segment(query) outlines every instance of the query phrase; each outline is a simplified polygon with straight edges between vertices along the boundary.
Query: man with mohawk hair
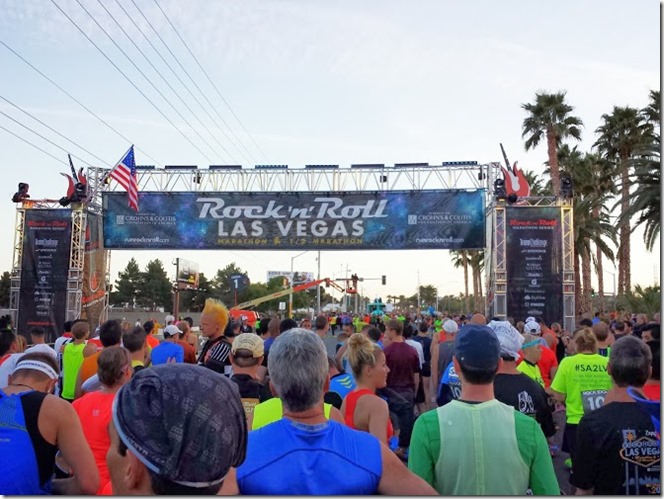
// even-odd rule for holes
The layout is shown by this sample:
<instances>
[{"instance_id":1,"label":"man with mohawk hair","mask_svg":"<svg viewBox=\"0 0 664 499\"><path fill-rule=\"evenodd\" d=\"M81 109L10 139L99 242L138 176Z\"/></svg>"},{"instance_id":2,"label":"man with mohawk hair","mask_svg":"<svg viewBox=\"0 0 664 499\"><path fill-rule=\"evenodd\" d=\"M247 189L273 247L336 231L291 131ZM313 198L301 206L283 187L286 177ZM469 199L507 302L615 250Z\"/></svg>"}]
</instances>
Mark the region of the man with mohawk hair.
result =
<instances>
[{"instance_id":1,"label":"man with mohawk hair","mask_svg":"<svg viewBox=\"0 0 664 499\"><path fill-rule=\"evenodd\" d=\"M231 365L229 357L231 350L231 344L223 334L229 319L229 312L223 303L213 299L207 299L202 314L200 321L200 327L201 335L207 339L202 349L198 359L198 364L206 367L229 377L231 373Z\"/></svg>"}]
</instances>

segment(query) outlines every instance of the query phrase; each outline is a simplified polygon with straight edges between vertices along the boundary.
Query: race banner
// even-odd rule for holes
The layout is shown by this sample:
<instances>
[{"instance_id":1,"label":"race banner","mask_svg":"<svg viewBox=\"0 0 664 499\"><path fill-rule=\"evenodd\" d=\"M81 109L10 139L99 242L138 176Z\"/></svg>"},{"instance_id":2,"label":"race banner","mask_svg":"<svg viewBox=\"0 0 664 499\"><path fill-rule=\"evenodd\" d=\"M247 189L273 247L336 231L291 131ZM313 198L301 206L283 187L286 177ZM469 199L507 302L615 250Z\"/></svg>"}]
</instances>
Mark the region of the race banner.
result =
<instances>
[{"instance_id":1,"label":"race banner","mask_svg":"<svg viewBox=\"0 0 664 499\"><path fill-rule=\"evenodd\" d=\"M216 193L204 192L140 193L141 212L137 213L127 208L125 193L103 193L104 221L104 244L106 248L135 249L187 249L320 250L459 249L483 249L485 242L485 190L464 191L452 190L423 191L353 192L318 193L304 192L234 192Z\"/></svg>"},{"instance_id":2,"label":"race banner","mask_svg":"<svg viewBox=\"0 0 664 499\"><path fill-rule=\"evenodd\" d=\"M67 285L71 240L71 211L63 209L25 210L24 231L22 253L21 278L19 297L17 331L28 338L33 327L42 327L46 333L46 342L52 342L62 334L67 308Z\"/></svg>"},{"instance_id":3,"label":"race banner","mask_svg":"<svg viewBox=\"0 0 664 499\"><path fill-rule=\"evenodd\" d=\"M540 317L549 325L553 322L563 322L562 249L561 212L558 207L530 207L508 206L506 210L507 315L514 318L515 322L523 321L529 316Z\"/></svg>"},{"instance_id":4,"label":"race banner","mask_svg":"<svg viewBox=\"0 0 664 499\"><path fill-rule=\"evenodd\" d=\"M87 320L93 330L101 323L100 319L103 318L106 292L106 252L103 246L102 215L89 212L87 218L84 258L84 267L82 297L81 318Z\"/></svg>"},{"instance_id":5,"label":"race banner","mask_svg":"<svg viewBox=\"0 0 664 499\"><path fill-rule=\"evenodd\" d=\"M292 281L294 285L299 284L310 282L314 280L314 272L293 272L291 276L291 271L267 271L267 278L266 282L269 282L272 278L279 277L284 277L289 284Z\"/></svg>"}]
</instances>

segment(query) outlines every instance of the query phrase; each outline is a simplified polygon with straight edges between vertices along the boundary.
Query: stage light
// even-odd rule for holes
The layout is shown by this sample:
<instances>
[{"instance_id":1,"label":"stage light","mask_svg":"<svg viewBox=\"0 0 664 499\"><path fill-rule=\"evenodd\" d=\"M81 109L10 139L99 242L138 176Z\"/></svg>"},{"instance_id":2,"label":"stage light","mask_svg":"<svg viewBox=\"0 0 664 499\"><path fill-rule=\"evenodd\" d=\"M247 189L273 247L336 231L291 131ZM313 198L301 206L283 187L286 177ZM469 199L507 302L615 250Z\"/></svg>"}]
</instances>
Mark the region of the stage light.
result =
<instances>
[{"instance_id":1,"label":"stage light","mask_svg":"<svg viewBox=\"0 0 664 499\"><path fill-rule=\"evenodd\" d=\"M16 203L20 202L31 197L28 193L29 188L29 184L21 182L18 185L18 191L14 194L12 198L12 202Z\"/></svg>"},{"instance_id":2,"label":"stage light","mask_svg":"<svg viewBox=\"0 0 664 499\"><path fill-rule=\"evenodd\" d=\"M568 199L573 198L573 187L574 187L572 178L569 174L565 172L561 172L560 176L561 184L560 193L562 197Z\"/></svg>"},{"instance_id":3,"label":"stage light","mask_svg":"<svg viewBox=\"0 0 664 499\"><path fill-rule=\"evenodd\" d=\"M505 187L505 183L503 179L501 178L497 178L494 182L494 197L498 200L506 200L507 198Z\"/></svg>"},{"instance_id":4,"label":"stage light","mask_svg":"<svg viewBox=\"0 0 664 499\"><path fill-rule=\"evenodd\" d=\"M518 196L514 193L512 193L508 195L507 198L508 203L512 204L517 202L518 198Z\"/></svg>"}]
</instances>

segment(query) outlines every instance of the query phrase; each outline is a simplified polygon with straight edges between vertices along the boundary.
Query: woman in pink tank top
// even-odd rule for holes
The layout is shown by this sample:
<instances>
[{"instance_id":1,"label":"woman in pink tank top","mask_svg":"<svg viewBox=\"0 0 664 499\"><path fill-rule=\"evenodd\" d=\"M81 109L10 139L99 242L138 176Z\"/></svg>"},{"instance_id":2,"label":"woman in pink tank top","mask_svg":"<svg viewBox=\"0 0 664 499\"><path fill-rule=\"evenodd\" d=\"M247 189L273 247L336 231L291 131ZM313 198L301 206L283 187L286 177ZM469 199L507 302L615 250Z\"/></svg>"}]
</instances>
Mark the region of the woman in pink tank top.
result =
<instances>
[{"instance_id":1,"label":"woman in pink tank top","mask_svg":"<svg viewBox=\"0 0 664 499\"><path fill-rule=\"evenodd\" d=\"M341 410L348 427L373 434L383 443L388 444L389 440L393 434L393 428L389 416L388 403L376 394L376 390L386 386L389 369L386 364L385 356L381 348L361 333L355 333L350 337L346 354L358 387L346 396L342 405Z\"/></svg>"}]
</instances>

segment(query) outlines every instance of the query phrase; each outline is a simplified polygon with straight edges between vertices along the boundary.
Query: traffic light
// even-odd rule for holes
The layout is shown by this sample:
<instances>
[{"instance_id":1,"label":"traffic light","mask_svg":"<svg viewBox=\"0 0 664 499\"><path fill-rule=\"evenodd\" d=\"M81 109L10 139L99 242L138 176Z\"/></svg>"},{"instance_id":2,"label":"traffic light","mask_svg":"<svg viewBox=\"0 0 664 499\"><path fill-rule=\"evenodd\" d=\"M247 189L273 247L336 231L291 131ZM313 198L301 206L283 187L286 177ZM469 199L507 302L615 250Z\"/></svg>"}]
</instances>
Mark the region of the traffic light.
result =
<instances>
[{"instance_id":1,"label":"traffic light","mask_svg":"<svg viewBox=\"0 0 664 499\"><path fill-rule=\"evenodd\" d=\"M382 277L382 285L386 285L386 277L384 274Z\"/></svg>"}]
</instances>

